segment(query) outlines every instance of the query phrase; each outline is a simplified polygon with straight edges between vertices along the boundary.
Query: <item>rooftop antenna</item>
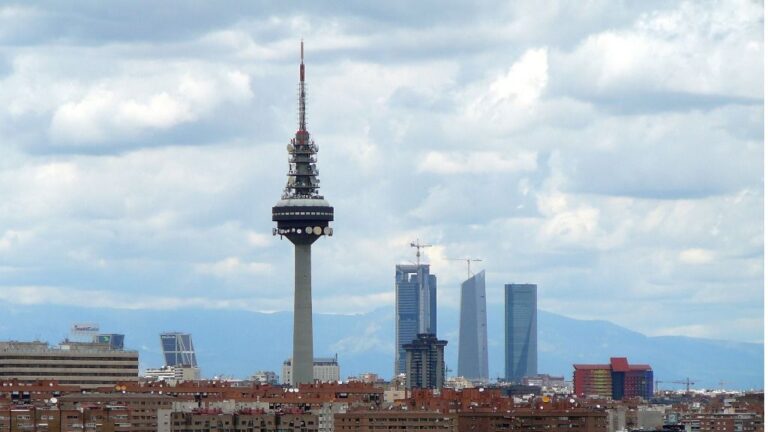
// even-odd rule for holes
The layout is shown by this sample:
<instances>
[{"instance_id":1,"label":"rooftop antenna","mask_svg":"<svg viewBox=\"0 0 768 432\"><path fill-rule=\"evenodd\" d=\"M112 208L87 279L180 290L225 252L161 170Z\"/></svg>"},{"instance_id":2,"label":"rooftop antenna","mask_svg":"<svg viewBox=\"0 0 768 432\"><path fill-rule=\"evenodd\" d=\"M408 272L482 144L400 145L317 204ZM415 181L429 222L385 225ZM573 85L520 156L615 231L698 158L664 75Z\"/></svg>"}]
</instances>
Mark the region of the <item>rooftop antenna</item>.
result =
<instances>
[{"instance_id":1,"label":"rooftop antenna","mask_svg":"<svg viewBox=\"0 0 768 432\"><path fill-rule=\"evenodd\" d=\"M421 264L420 263L421 249L431 247L434 245L420 243L420 240L417 238L415 241L410 243L410 247L412 247L416 248L417 266Z\"/></svg>"},{"instance_id":2,"label":"rooftop antenna","mask_svg":"<svg viewBox=\"0 0 768 432\"><path fill-rule=\"evenodd\" d=\"M474 258L466 257L468 258L451 258L448 260L457 261L465 261L467 265L467 279L471 278L472 273L471 272L471 262L479 262L483 261L482 259Z\"/></svg>"}]
</instances>

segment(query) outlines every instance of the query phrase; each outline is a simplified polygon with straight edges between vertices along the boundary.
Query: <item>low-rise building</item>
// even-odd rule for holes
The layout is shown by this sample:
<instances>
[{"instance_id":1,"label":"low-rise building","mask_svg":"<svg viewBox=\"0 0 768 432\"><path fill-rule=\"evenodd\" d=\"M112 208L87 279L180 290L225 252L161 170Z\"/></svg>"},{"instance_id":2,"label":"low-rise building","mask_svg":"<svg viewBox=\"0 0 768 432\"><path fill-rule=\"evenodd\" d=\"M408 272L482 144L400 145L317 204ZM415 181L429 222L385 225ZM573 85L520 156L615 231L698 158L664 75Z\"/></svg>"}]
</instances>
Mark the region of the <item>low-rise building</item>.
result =
<instances>
[{"instance_id":1,"label":"low-rise building","mask_svg":"<svg viewBox=\"0 0 768 432\"><path fill-rule=\"evenodd\" d=\"M30 383L43 380L54 380L61 384L90 388L126 382L138 382L138 352L114 348L110 343L86 342L76 342L66 341L54 347L50 346L45 342L28 342L9 341L0 343L0 380L5 381L14 380Z\"/></svg>"},{"instance_id":2,"label":"low-rise building","mask_svg":"<svg viewBox=\"0 0 768 432\"><path fill-rule=\"evenodd\" d=\"M333 382L338 382L340 379L340 370L337 356L332 357L322 358L315 358L313 365L313 379L322 383ZM283 362L281 379L282 384L293 385L292 376L292 359L288 359Z\"/></svg>"}]
</instances>

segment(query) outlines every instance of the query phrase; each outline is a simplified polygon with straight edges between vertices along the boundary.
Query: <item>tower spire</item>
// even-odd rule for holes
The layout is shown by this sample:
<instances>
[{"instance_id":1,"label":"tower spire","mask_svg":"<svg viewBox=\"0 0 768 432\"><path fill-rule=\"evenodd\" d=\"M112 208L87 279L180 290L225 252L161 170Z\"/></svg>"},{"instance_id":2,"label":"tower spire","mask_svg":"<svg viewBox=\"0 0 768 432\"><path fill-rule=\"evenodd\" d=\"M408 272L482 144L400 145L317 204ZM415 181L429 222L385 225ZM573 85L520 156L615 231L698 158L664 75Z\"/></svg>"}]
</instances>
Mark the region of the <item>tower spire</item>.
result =
<instances>
[{"instance_id":1,"label":"tower spire","mask_svg":"<svg viewBox=\"0 0 768 432\"><path fill-rule=\"evenodd\" d=\"M306 123L306 90L304 56L304 45L302 39L300 47L300 79L298 89L298 115L299 125L294 137L288 146L289 160L288 180L284 191L283 198L287 199L291 198L322 199L318 192L320 182L318 178L318 171L316 165L318 147L310 137Z\"/></svg>"},{"instance_id":2,"label":"tower spire","mask_svg":"<svg viewBox=\"0 0 768 432\"><path fill-rule=\"evenodd\" d=\"M305 77L304 52L304 43L302 38L300 51L301 51L300 58L301 56L300 69L299 96L299 131L306 131L306 100Z\"/></svg>"}]
</instances>

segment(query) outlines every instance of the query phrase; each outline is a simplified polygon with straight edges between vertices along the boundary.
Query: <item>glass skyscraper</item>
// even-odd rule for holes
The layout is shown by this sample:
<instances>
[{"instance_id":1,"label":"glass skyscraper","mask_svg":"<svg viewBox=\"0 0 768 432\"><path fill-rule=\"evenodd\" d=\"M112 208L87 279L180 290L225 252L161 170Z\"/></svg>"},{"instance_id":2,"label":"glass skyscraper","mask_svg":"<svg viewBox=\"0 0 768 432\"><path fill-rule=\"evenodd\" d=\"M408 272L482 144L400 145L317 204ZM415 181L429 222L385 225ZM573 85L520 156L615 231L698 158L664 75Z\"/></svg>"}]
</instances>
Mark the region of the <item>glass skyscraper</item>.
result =
<instances>
[{"instance_id":1,"label":"glass skyscraper","mask_svg":"<svg viewBox=\"0 0 768 432\"><path fill-rule=\"evenodd\" d=\"M170 332L160 334L161 343L166 367L197 367L197 360L192 342L191 335L187 333Z\"/></svg>"},{"instance_id":2,"label":"glass skyscraper","mask_svg":"<svg viewBox=\"0 0 768 432\"><path fill-rule=\"evenodd\" d=\"M418 334L436 334L436 276L429 274L429 264L412 265L396 265L396 336L395 375L406 373L406 355L403 345L412 343L416 338Z\"/></svg>"},{"instance_id":3,"label":"glass skyscraper","mask_svg":"<svg viewBox=\"0 0 768 432\"><path fill-rule=\"evenodd\" d=\"M520 382L524 376L537 375L537 286L533 284L505 284L505 380L512 382Z\"/></svg>"},{"instance_id":4,"label":"glass skyscraper","mask_svg":"<svg viewBox=\"0 0 768 432\"><path fill-rule=\"evenodd\" d=\"M461 297L458 360L458 375L468 379L481 380L488 380L487 322L485 284L485 272L481 271L465 281L461 285Z\"/></svg>"}]
</instances>

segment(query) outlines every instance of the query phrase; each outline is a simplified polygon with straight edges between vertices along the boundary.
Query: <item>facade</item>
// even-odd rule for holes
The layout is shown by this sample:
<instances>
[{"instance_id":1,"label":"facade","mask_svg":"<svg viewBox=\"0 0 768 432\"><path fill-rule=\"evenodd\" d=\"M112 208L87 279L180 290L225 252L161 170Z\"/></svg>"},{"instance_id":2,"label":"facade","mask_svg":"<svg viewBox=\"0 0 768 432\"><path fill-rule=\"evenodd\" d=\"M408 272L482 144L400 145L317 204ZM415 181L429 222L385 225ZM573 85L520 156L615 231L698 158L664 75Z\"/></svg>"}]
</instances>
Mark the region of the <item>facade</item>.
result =
<instances>
[{"instance_id":1,"label":"facade","mask_svg":"<svg viewBox=\"0 0 768 432\"><path fill-rule=\"evenodd\" d=\"M310 137L306 122L306 95L303 41L302 41L300 67L298 129L295 136L287 146L289 157L288 179L281 198L272 209L272 220L278 223L272 234L287 238L294 246L294 277L293 370L293 380L297 383L311 383L313 379L313 338L311 284L311 246L320 237L333 235L333 229L329 226L334 217L334 210L319 192L319 172L316 166L318 147Z\"/></svg>"},{"instance_id":2,"label":"facade","mask_svg":"<svg viewBox=\"0 0 768 432\"><path fill-rule=\"evenodd\" d=\"M166 366L170 367L185 366L198 367L196 356L191 336L189 333L170 332L160 334L161 345L163 352Z\"/></svg>"},{"instance_id":3,"label":"facade","mask_svg":"<svg viewBox=\"0 0 768 432\"><path fill-rule=\"evenodd\" d=\"M276 385L279 383L278 376L274 371L256 371L250 380L259 384L266 385Z\"/></svg>"},{"instance_id":4,"label":"facade","mask_svg":"<svg viewBox=\"0 0 768 432\"><path fill-rule=\"evenodd\" d=\"M165 366L161 368L149 368L145 370L144 377L157 381L165 381L174 383L184 381L192 381L200 379L200 371L198 367L184 366Z\"/></svg>"},{"instance_id":5,"label":"facade","mask_svg":"<svg viewBox=\"0 0 768 432\"><path fill-rule=\"evenodd\" d=\"M403 345L415 340L420 333L427 333L436 334L436 294L437 284L435 275L430 274L430 268L428 264L412 265L396 265L395 285L396 295L396 329L395 376L406 372L405 352Z\"/></svg>"},{"instance_id":6,"label":"facade","mask_svg":"<svg viewBox=\"0 0 768 432\"><path fill-rule=\"evenodd\" d=\"M537 375L537 286L533 284L505 284L505 379L510 382L520 383L525 376Z\"/></svg>"},{"instance_id":7,"label":"facade","mask_svg":"<svg viewBox=\"0 0 768 432\"><path fill-rule=\"evenodd\" d=\"M566 384L564 376L552 376L548 374L538 374L536 375L523 377L522 384L526 386L536 386L544 388L565 388Z\"/></svg>"},{"instance_id":8,"label":"facade","mask_svg":"<svg viewBox=\"0 0 768 432\"><path fill-rule=\"evenodd\" d=\"M340 369L337 357L329 357L327 358L315 358L313 364L313 380L321 382L338 382L340 379ZM282 369L282 384L296 385L293 380L292 367L292 359L288 359L284 361Z\"/></svg>"},{"instance_id":9,"label":"facade","mask_svg":"<svg viewBox=\"0 0 768 432\"><path fill-rule=\"evenodd\" d=\"M471 380L488 381L487 320L486 307L485 280L485 272L481 271L462 283L461 288L461 297L458 360L458 375Z\"/></svg>"},{"instance_id":10,"label":"facade","mask_svg":"<svg viewBox=\"0 0 768 432\"><path fill-rule=\"evenodd\" d=\"M699 432L762 432L764 428L762 416L751 413L698 413L687 415L682 421L686 431Z\"/></svg>"},{"instance_id":11,"label":"facade","mask_svg":"<svg viewBox=\"0 0 768 432\"><path fill-rule=\"evenodd\" d=\"M574 394L588 396L597 396L619 400L626 398L639 397L649 400L653 395L653 372L651 366L646 364L630 365L625 357L615 357L610 359L610 364L574 364Z\"/></svg>"},{"instance_id":12,"label":"facade","mask_svg":"<svg viewBox=\"0 0 768 432\"><path fill-rule=\"evenodd\" d=\"M63 411L79 411L83 413L88 413L92 416L100 412L101 419L106 427L99 430L108 431L157 432L170 430L170 417L173 398L169 396L156 394L86 393L65 395L58 398L58 404ZM93 430L84 428L82 424L73 424L72 427L63 430ZM94 430L99 422L93 419L89 422L87 417L81 417L87 426L92 423ZM97 411L91 412L93 407L98 407Z\"/></svg>"},{"instance_id":13,"label":"facade","mask_svg":"<svg viewBox=\"0 0 768 432\"><path fill-rule=\"evenodd\" d=\"M62 342L59 346L53 347L44 342L11 342L0 342L0 381L15 380L26 382L35 382L41 380L54 380L66 385L75 385L87 388L116 384L122 382L138 381L138 352L114 349L107 344L80 342Z\"/></svg>"},{"instance_id":14,"label":"facade","mask_svg":"<svg viewBox=\"0 0 768 432\"><path fill-rule=\"evenodd\" d=\"M405 344L404 348L406 352L406 388L424 388L441 389L444 385L445 378L444 374L445 370L444 351L447 341L442 340L438 340L434 334L427 334L421 333L409 344Z\"/></svg>"},{"instance_id":15,"label":"facade","mask_svg":"<svg viewBox=\"0 0 768 432\"><path fill-rule=\"evenodd\" d=\"M124 334L98 334L93 337L93 343L104 344L109 345L111 349L116 349L120 350L124 349Z\"/></svg>"},{"instance_id":16,"label":"facade","mask_svg":"<svg viewBox=\"0 0 768 432\"><path fill-rule=\"evenodd\" d=\"M562 432L606 432L606 416L604 412L574 409L566 410L547 410L539 411L513 410L509 412L461 412L458 416L458 431L498 432L511 430L537 432L541 431Z\"/></svg>"},{"instance_id":17,"label":"facade","mask_svg":"<svg viewBox=\"0 0 768 432\"><path fill-rule=\"evenodd\" d=\"M211 431L252 432L256 431L265 432L312 432L319 431L317 416L310 413L266 413L262 411L245 409L234 413L224 413L220 410L212 409L196 409L191 412L172 412L170 432L207 432Z\"/></svg>"},{"instance_id":18,"label":"facade","mask_svg":"<svg viewBox=\"0 0 768 432\"><path fill-rule=\"evenodd\" d=\"M362 432L388 430L401 430L440 431L458 431L458 420L455 414L446 414L437 412L419 411L355 411L345 413L335 414L335 431L349 431Z\"/></svg>"}]
</instances>

